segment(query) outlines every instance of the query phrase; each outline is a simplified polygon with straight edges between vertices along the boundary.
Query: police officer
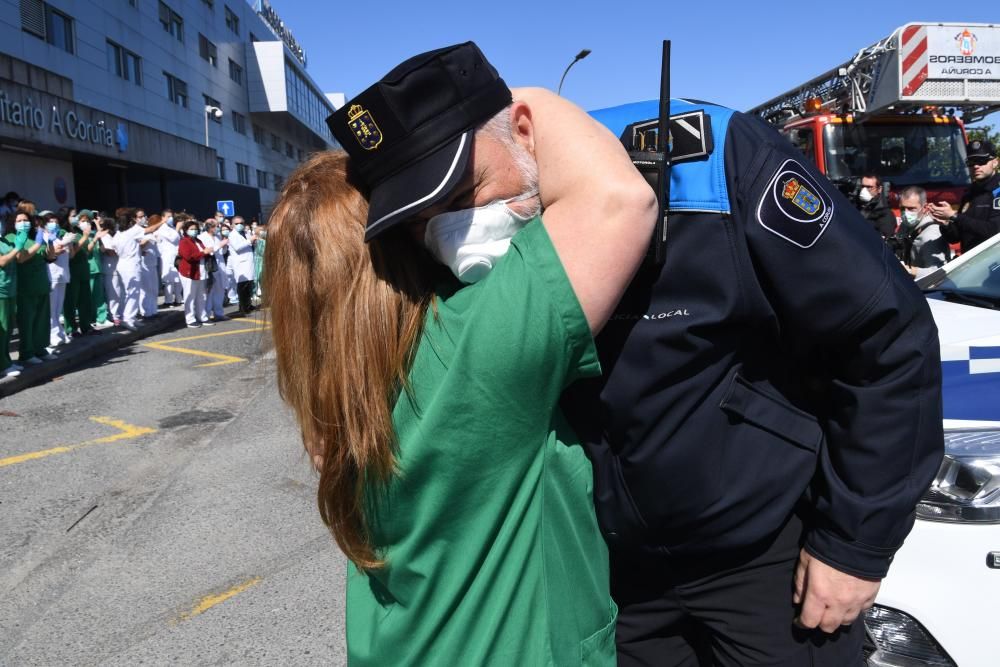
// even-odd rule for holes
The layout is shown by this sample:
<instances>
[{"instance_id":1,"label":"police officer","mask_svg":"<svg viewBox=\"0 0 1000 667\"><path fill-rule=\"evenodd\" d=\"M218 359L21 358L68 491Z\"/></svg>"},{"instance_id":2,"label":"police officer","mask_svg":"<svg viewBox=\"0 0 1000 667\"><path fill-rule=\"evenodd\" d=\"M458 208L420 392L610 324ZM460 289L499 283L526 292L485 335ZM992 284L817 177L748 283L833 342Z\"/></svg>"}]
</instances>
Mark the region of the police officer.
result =
<instances>
[{"instance_id":1,"label":"police officer","mask_svg":"<svg viewBox=\"0 0 1000 667\"><path fill-rule=\"evenodd\" d=\"M915 506L939 468L943 445L938 334L922 294L858 211L788 142L756 118L711 104L671 101L673 170L665 264L642 267L597 341L603 376L571 387L562 401L594 460L595 498L599 520L612 553L613 593L620 610L617 633L619 665L862 665L863 610L871 606L894 555L913 525ZM657 117L657 101L607 109L592 114L632 147L631 124Z\"/></svg>"},{"instance_id":2,"label":"police officer","mask_svg":"<svg viewBox=\"0 0 1000 667\"><path fill-rule=\"evenodd\" d=\"M996 149L990 141L974 140L967 145L967 162L973 182L970 188L962 199L957 214L946 201L930 204L928 208L932 216L943 225L943 236L951 243L960 243L962 252L966 252L980 243L1000 232L1000 178Z\"/></svg>"}]
</instances>

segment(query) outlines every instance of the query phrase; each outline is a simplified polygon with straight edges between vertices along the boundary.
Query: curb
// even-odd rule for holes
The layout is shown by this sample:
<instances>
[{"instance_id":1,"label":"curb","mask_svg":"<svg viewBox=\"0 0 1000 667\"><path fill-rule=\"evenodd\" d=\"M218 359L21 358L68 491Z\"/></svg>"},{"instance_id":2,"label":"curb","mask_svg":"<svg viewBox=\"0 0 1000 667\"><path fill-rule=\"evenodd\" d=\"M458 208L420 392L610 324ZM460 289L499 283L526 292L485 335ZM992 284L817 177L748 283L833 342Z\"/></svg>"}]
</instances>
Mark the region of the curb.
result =
<instances>
[{"instance_id":1,"label":"curb","mask_svg":"<svg viewBox=\"0 0 1000 667\"><path fill-rule=\"evenodd\" d=\"M180 328L185 326L183 310L161 311L155 320L137 322L138 330L134 332L124 329L105 329L98 335L74 339L69 345L58 348L55 353L58 359L35 366L26 366L18 377L0 377L0 399L24 389L50 380L95 358L108 354L145 338L157 335L173 328Z\"/></svg>"}]
</instances>

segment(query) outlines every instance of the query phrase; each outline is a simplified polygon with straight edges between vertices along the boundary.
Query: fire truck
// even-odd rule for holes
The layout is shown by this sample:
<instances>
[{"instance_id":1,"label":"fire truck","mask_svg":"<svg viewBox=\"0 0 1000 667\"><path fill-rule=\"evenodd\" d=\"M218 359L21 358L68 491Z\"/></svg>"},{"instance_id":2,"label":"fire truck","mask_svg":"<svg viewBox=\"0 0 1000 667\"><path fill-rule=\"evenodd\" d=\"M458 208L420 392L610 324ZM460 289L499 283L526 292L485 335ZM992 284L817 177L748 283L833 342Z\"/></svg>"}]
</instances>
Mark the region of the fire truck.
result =
<instances>
[{"instance_id":1,"label":"fire truck","mask_svg":"<svg viewBox=\"0 0 1000 667\"><path fill-rule=\"evenodd\" d=\"M973 123L1000 109L1000 24L908 23L872 45L857 52L849 61L748 111L774 125L848 195L855 193L862 175L875 173L888 183L889 202L894 205L899 188L917 184L927 189L929 201L945 201L956 205L971 179L965 163L966 124Z\"/></svg>"}]
</instances>

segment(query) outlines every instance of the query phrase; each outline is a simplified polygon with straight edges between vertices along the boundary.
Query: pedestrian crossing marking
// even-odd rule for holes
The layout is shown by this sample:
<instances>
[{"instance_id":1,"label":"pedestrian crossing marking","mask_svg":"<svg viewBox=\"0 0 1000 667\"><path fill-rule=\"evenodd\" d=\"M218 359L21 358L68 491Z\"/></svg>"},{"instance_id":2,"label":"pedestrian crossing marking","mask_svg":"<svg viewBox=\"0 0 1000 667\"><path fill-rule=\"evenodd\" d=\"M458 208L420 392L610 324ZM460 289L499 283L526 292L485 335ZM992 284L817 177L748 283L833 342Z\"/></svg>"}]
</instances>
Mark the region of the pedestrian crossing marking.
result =
<instances>
[{"instance_id":1,"label":"pedestrian crossing marking","mask_svg":"<svg viewBox=\"0 0 1000 667\"><path fill-rule=\"evenodd\" d=\"M196 365L195 368L213 367L248 361L246 358L199 350L173 345L176 343L185 342L216 337L263 331L270 328L270 324L264 323L234 330L189 336L142 344L143 346L158 350L198 356L216 360L211 362Z\"/></svg>"},{"instance_id":2,"label":"pedestrian crossing marking","mask_svg":"<svg viewBox=\"0 0 1000 667\"><path fill-rule=\"evenodd\" d=\"M110 417L97 416L88 418L93 422L114 427L120 431L111 435L89 440L79 443L55 447L49 449L32 452L0 459L0 467L8 466L57 454L66 453L87 446L117 442L134 438L156 432L154 428L133 425Z\"/></svg>"},{"instance_id":3,"label":"pedestrian crossing marking","mask_svg":"<svg viewBox=\"0 0 1000 667\"><path fill-rule=\"evenodd\" d=\"M245 591L263 580L262 576L257 576L222 593L214 595L208 595L204 597L189 611L181 615L179 620L185 621L201 614L215 606Z\"/></svg>"}]
</instances>

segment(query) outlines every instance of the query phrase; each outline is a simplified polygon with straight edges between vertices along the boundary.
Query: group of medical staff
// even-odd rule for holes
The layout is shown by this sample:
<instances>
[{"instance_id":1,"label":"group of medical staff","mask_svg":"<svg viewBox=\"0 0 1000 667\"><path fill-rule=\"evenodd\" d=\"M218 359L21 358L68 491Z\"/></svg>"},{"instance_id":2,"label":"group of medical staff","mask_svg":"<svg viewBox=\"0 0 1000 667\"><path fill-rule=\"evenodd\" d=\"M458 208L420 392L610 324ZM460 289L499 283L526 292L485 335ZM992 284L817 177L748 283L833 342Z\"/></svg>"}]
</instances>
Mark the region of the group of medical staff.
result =
<instances>
[{"instance_id":1,"label":"group of medical staff","mask_svg":"<svg viewBox=\"0 0 1000 667\"><path fill-rule=\"evenodd\" d=\"M149 217L143 208L118 208L112 218L87 209L36 210L34 202L23 200L2 215L0 233L0 377L19 375L26 365L34 365L57 359L56 349L77 337L98 333L102 329L118 327L137 332L139 321L158 317L161 286L164 308L187 306L177 257L183 229L194 220L203 244L213 248L214 271L205 275L208 287L198 320L217 321L227 319L223 309L230 302L239 302L241 315L252 311L259 298L266 231L254 221L248 226L241 217L227 220L221 212L199 224L192 216L167 210ZM16 325L19 335L17 363L10 358L10 341ZM231 246L229 236L236 233Z\"/></svg>"}]
</instances>

